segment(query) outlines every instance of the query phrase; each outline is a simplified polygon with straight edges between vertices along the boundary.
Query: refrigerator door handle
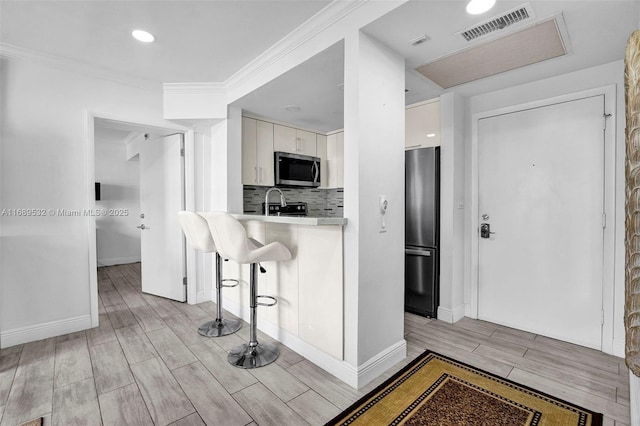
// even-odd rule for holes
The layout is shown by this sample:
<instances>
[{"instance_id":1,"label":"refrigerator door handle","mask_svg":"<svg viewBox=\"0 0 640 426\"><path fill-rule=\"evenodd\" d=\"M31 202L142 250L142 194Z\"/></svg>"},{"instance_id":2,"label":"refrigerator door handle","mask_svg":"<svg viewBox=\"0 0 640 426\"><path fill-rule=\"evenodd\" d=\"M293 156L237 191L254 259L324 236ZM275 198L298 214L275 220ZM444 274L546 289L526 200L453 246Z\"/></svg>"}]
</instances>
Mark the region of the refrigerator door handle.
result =
<instances>
[{"instance_id":1,"label":"refrigerator door handle","mask_svg":"<svg viewBox=\"0 0 640 426\"><path fill-rule=\"evenodd\" d=\"M430 257L431 255L431 251L427 250L407 249L405 249L405 254L415 255L422 256Z\"/></svg>"}]
</instances>

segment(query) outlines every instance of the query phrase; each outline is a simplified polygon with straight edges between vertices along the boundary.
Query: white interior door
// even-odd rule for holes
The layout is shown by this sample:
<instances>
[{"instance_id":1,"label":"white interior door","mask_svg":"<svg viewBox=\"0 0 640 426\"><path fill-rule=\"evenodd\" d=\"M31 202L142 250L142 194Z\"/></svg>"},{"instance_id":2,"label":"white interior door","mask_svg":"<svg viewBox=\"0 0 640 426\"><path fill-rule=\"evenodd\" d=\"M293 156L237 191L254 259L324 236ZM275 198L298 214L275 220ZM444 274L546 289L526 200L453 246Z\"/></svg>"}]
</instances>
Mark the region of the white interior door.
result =
<instances>
[{"instance_id":1,"label":"white interior door","mask_svg":"<svg viewBox=\"0 0 640 426\"><path fill-rule=\"evenodd\" d=\"M184 284L185 270L185 255L184 238L177 217L177 212L184 209L184 162L181 152L184 146L182 133L154 139L146 140L141 144L140 153L141 265L142 291L148 293L179 301L186 301L186 293Z\"/></svg>"},{"instance_id":2,"label":"white interior door","mask_svg":"<svg viewBox=\"0 0 640 426\"><path fill-rule=\"evenodd\" d=\"M479 238L478 318L593 348L602 349L604 165L604 134L603 130L604 96L600 95L487 118L479 120L478 148L479 196L479 224L490 224L490 238Z\"/></svg>"}]
</instances>

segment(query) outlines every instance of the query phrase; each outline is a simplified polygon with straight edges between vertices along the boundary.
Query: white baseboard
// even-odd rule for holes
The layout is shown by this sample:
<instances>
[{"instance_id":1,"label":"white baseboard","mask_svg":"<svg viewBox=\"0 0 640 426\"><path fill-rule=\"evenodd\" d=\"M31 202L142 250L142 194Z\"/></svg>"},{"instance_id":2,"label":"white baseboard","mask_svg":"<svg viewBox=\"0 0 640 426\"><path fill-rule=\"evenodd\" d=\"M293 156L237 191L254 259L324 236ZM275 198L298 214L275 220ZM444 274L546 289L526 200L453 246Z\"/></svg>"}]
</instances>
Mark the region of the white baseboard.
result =
<instances>
[{"instance_id":1,"label":"white baseboard","mask_svg":"<svg viewBox=\"0 0 640 426\"><path fill-rule=\"evenodd\" d=\"M141 262L141 256L133 256L131 257L124 257L99 259L97 260L98 266L109 266L127 264Z\"/></svg>"},{"instance_id":2,"label":"white baseboard","mask_svg":"<svg viewBox=\"0 0 640 426\"><path fill-rule=\"evenodd\" d=\"M406 342L403 338L402 340L384 350L358 367L358 389L366 385L399 362L406 358Z\"/></svg>"},{"instance_id":3,"label":"white baseboard","mask_svg":"<svg viewBox=\"0 0 640 426\"><path fill-rule=\"evenodd\" d=\"M215 302L215 299L212 294L207 295L207 291L198 291L196 295L196 303L208 302L211 301Z\"/></svg>"},{"instance_id":4,"label":"white baseboard","mask_svg":"<svg viewBox=\"0 0 640 426\"><path fill-rule=\"evenodd\" d=\"M613 339L613 346L612 351L613 349L612 355L624 358L625 356L625 339L623 338L615 338L617 339Z\"/></svg>"},{"instance_id":5,"label":"white baseboard","mask_svg":"<svg viewBox=\"0 0 640 426\"><path fill-rule=\"evenodd\" d=\"M440 306L438 307L437 316L438 319L446 322L452 324L462 319L465 315L465 305L461 304L451 309Z\"/></svg>"},{"instance_id":6,"label":"white baseboard","mask_svg":"<svg viewBox=\"0 0 640 426\"><path fill-rule=\"evenodd\" d=\"M52 337L54 337L87 329L92 328L91 315L85 315L77 317L45 323L4 331L0 334L0 341L3 348L31 342Z\"/></svg>"},{"instance_id":7,"label":"white baseboard","mask_svg":"<svg viewBox=\"0 0 640 426\"><path fill-rule=\"evenodd\" d=\"M258 322L258 329L301 355L319 367L356 389L364 386L397 363L403 360L406 356L406 341L403 339L373 357L363 364L357 367L326 353L303 340L299 337L261 318ZM249 306L240 306L234 302L223 298L223 308L234 315L249 322Z\"/></svg>"}]
</instances>

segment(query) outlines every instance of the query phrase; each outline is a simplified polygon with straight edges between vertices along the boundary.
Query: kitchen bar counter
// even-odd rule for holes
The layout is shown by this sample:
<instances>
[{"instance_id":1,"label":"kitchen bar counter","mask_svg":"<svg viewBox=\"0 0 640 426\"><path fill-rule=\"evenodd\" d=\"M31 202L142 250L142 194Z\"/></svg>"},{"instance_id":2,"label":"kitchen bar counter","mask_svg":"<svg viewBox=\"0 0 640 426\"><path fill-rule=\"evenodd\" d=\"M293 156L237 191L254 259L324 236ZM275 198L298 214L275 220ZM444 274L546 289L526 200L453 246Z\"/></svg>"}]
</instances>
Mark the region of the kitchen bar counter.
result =
<instances>
[{"instance_id":1,"label":"kitchen bar counter","mask_svg":"<svg viewBox=\"0 0 640 426\"><path fill-rule=\"evenodd\" d=\"M292 254L291 260L276 262L263 262L266 273L260 275L258 284L260 293L276 297L279 301L274 307L259 307L258 328L331 373L336 360L343 360L344 321L343 292L343 229L347 219L330 217L267 216L252 214L233 214L247 230L247 236L263 244L278 241L288 247ZM249 293L248 284L224 289L225 307L235 315L249 320ZM230 260L224 266L225 278L238 279L242 284L249 281L249 266L237 264Z\"/></svg>"},{"instance_id":2,"label":"kitchen bar counter","mask_svg":"<svg viewBox=\"0 0 640 426\"><path fill-rule=\"evenodd\" d=\"M299 216L269 216L253 214L233 214L232 216L241 221L253 220L268 223L275 223L295 225L322 226L344 226L347 222L347 218L337 217L321 217Z\"/></svg>"}]
</instances>

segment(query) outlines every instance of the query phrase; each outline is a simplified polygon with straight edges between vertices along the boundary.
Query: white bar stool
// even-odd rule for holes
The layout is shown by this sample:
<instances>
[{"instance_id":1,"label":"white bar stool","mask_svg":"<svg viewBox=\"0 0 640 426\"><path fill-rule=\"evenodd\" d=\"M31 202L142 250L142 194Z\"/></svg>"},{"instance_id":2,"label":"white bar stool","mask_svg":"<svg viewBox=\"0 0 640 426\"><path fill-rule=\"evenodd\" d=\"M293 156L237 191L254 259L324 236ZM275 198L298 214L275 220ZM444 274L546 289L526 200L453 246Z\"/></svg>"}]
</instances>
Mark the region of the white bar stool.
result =
<instances>
[{"instance_id":1,"label":"white bar stool","mask_svg":"<svg viewBox=\"0 0 640 426\"><path fill-rule=\"evenodd\" d=\"M210 337L218 337L228 335L236 332L241 326L241 321L233 319L224 319L222 312L222 287L234 287L238 285L238 281L231 279L222 279L222 258L218 252L212 238L210 230L206 220L200 214L192 212L182 211L178 213L178 219L189 245L195 249L205 252L215 253L216 265L216 282L217 302L216 320L204 323L198 330L199 334ZM229 280L236 283L232 285L226 285L222 282L229 282Z\"/></svg>"},{"instance_id":2,"label":"white bar stool","mask_svg":"<svg viewBox=\"0 0 640 426\"><path fill-rule=\"evenodd\" d=\"M288 260L292 257L290 252L281 242L273 242L266 245L262 245L254 240L248 238L245 230L238 220L224 212L210 212L202 214L208 222L213 238L218 249L223 256L240 264L250 264L250 335L249 342L233 348L228 355L228 362L235 366L248 369L264 366L276 360L279 355L279 351L275 345L266 343L258 343L257 338L257 306L272 306L277 303L277 299L271 296L257 295L257 271L259 262ZM270 302L259 302L258 298L267 298Z\"/></svg>"}]
</instances>

